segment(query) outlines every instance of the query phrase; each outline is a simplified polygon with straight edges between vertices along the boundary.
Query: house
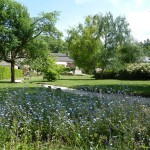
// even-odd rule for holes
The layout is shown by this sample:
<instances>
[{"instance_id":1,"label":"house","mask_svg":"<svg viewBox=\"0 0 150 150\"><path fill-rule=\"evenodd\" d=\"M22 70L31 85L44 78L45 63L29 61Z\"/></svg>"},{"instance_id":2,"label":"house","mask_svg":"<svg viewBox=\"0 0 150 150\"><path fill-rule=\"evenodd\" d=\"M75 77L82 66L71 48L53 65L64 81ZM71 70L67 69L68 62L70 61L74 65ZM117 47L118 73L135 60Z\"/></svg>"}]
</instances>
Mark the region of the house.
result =
<instances>
[{"instance_id":1,"label":"house","mask_svg":"<svg viewBox=\"0 0 150 150\"><path fill-rule=\"evenodd\" d=\"M150 57L145 56L143 59L143 62L148 63L150 63Z\"/></svg>"},{"instance_id":2,"label":"house","mask_svg":"<svg viewBox=\"0 0 150 150\"><path fill-rule=\"evenodd\" d=\"M11 63L9 63L5 61L0 61L0 66L11 67ZM18 67L19 66L15 65L15 69L18 69Z\"/></svg>"},{"instance_id":3,"label":"house","mask_svg":"<svg viewBox=\"0 0 150 150\"><path fill-rule=\"evenodd\" d=\"M75 71L73 73L71 70L70 74L71 73L75 75L86 75L84 74L83 74L81 69L80 69L76 66L75 65L74 60L70 58L68 54L58 53L51 53L51 56L55 58L56 62L56 64L58 64L62 65L66 67L75 67Z\"/></svg>"},{"instance_id":4,"label":"house","mask_svg":"<svg viewBox=\"0 0 150 150\"><path fill-rule=\"evenodd\" d=\"M62 65L66 67L74 67L75 66L74 61L74 60L70 58L68 54L58 53L51 53L51 55L54 59L55 57L56 63L57 64Z\"/></svg>"}]
</instances>

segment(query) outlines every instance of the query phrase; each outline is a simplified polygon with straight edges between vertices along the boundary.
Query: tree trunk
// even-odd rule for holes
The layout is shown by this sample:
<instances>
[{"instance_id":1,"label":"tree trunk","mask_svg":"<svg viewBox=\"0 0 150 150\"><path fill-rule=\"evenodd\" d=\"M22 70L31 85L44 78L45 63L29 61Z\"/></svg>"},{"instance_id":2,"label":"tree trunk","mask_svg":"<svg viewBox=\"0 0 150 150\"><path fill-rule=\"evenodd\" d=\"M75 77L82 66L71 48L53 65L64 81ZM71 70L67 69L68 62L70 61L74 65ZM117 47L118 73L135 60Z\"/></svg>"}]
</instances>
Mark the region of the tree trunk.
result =
<instances>
[{"instance_id":1,"label":"tree trunk","mask_svg":"<svg viewBox=\"0 0 150 150\"><path fill-rule=\"evenodd\" d=\"M103 79L104 69L103 67L102 69L100 78Z\"/></svg>"},{"instance_id":2,"label":"tree trunk","mask_svg":"<svg viewBox=\"0 0 150 150\"><path fill-rule=\"evenodd\" d=\"M15 83L15 61L11 61L11 82L14 83Z\"/></svg>"}]
</instances>

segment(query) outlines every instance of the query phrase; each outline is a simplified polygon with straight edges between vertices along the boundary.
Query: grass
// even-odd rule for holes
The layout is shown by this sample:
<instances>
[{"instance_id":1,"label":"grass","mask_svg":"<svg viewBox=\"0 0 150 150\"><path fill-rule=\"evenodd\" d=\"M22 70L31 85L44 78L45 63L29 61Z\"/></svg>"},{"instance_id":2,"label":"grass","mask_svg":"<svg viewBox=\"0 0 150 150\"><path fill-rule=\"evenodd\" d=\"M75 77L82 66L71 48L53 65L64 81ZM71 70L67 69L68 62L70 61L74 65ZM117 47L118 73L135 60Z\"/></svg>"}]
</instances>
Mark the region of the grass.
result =
<instances>
[{"instance_id":1,"label":"grass","mask_svg":"<svg viewBox=\"0 0 150 150\"><path fill-rule=\"evenodd\" d=\"M8 82L10 81L4 80L5 81L0 81L0 88L1 90L6 87L12 88L17 87L40 87L42 83L43 84L47 84L61 86L69 87L74 88L80 88L78 89L85 87L91 87L91 89L95 88L99 88L103 89L105 88L109 89L113 89L117 91L122 90L125 88L127 88L129 93L135 94L136 95L140 95L148 97L150 97L150 81L136 81L118 80L96 80L92 78L88 75L84 76L61 76L57 81L53 82L47 82L47 81L42 79L42 77L33 77L29 80L25 80L24 83L20 83L12 84Z\"/></svg>"},{"instance_id":2,"label":"grass","mask_svg":"<svg viewBox=\"0 0 150 150\"><path fill-rule=\"evenodd\" d=\"M92 78L88 75L84 76L61 76L57 81L53 82L51 82L43 81L42 77L35 77L30 80L26 80L25 83L19 83L15 85L10 84L8 83L4 85L3 86L3 82L0 82L0 88L4 86L4 87L9 86L7 87L20 86L24 86L37 87L41 85L42 84L47 84L60 86L64 86L74 88L78 88L87 87L103 89L113 89L116 91L123 90L126 88L127 88L129 93L137 95L141 95L146 97L150 97L150 81L138 81L120 80L96 80Z\"/></svg>"},{"instance_id":3,"label":"grass","mask_svg":"<svg viewBox=\"0 0 150 150\"><path fill-rule=\"evenodd\" d=\"M16 150L23 149L52 150L81 150L85 149L90 150L102 150L106 149L109 150L116 149L120 150L124 149L125 150L129 149L133 150L137 149L146 150L150 149L150 106L145 103L138 97L130 98L126 96L119 98L112 99L111 95L104 96L99 98L89 95L90 96L76 95L48 89L42 87L41 84L47 84L72 87L77 88L89 87L90 91L94 86L94 91L99 87L105 87L106 93L110 88L110 87L122 90L121 87L125 87L127 89L132 86L134 90L139 92L141 89L142 93L149 89L150 81L129 81L107 80L95 80L89 76L63 76L55 82L51 82L43 81L41 77L35 77L29 80L26 80L22 83L17 83L13 84L6 80L0 81L0 148L8 150L14 149ZM147 87L143 90L142 86L146 86ZM139 86L137 89L134 87Z\"/></svg>"}]
</instances>

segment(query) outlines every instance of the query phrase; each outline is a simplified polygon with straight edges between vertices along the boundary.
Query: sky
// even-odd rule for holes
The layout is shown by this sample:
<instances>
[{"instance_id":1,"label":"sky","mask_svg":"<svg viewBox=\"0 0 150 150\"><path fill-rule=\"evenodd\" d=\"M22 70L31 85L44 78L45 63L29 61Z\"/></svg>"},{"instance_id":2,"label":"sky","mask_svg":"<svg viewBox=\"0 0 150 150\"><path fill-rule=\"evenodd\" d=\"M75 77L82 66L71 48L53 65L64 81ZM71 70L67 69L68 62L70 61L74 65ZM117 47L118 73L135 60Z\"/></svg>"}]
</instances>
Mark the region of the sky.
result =
<instances>
[{"instance_id":1,"label":"sky","mask_svg":"<svg viewBox=\"0 0 150 150\"><path fill-rule=\"evenodd\" d=\"M110 11L113 15L115 17L121 16L123 17L125 16L132 32L131 33L135 39L135 40L142 41L147 40L145 39L150 39L150 0L15 0L27 7L31 17L35 17L39 15L41 12L45 12L60 11L60 14L59 19L56 24L57 28L61 31L66 35L66 30L78 25L80 23L84 23L84 20L86 16L90 15L94 15L100 13L105 14Z\"/></svg>"}]
</instances>

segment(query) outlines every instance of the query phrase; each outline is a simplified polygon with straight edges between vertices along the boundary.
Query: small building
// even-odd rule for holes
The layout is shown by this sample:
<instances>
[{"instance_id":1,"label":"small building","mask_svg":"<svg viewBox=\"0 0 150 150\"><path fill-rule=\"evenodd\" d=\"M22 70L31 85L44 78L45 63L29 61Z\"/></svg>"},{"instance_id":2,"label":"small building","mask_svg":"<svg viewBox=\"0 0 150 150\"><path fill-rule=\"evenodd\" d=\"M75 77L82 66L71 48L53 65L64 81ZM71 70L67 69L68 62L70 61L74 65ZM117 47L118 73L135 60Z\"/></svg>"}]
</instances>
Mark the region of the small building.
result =
<instances>
[{"instance_id":1,"label":"small building","mask_svg":"<svg viewBox=\"0 0 150 150\"><path fill-rule=\"evenodd\" d=\"M150 57L145 56L143 59L143 62L148 63L150 63Z\"/></svg>"},{"instance_id":2,"label":"small building","mask_svg":"<svg viewBox=\"0 0 150 150\"><path fill-rule=\"evenodd\" d=\"M11 63L9 63L5 61L0 61L0 66L11 67ZM15 69L18 69L18 67L19 66L15 65Z\"/></svg>"},{"instance_id":3,"label":"small building","mask_svg":"<svg viewBox=\"0 0 150 150\"><path fill-rule=\"evenodd\" d=\"M74 60L70 58L68 54L58 53L51 53L51 56L55 58L56 62L56 64L62 65L66 67L75 67Z\"/></svg>"}]
</instances>

